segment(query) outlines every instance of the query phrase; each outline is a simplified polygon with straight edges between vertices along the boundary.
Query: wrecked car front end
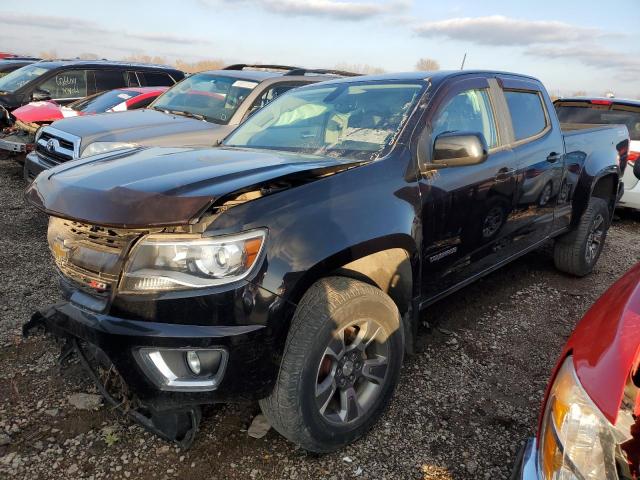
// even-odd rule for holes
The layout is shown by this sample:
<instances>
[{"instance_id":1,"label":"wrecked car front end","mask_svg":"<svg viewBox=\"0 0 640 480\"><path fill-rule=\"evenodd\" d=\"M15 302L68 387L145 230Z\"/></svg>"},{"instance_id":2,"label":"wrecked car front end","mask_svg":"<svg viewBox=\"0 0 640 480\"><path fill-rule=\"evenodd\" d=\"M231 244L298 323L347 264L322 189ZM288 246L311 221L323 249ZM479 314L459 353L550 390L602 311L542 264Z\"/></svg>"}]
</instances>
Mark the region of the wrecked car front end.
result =
<instances>
[{"instance_id":1,"label":"wrecked car front end","mask_svg":"<svg viewBox=\"0 0 640 480\"><path fill-rule=\"evenodd\" d=\"M300 182L350 167L331 159L293 162L295 155L260 153L221 148L215 149L143 149L127 154L64 164L37 178L26 191L27 200L50 215L48 243L60 276L60 285L64 301L36 312L24 328L25 335L42 328L64 341L63 356L75 354L108 403L126 413L148 429L183 446L189 446L199 425L201 405L221 402L251 400L265 397L276 382L281 348L286 336L286 322L276 314L286 308L279 296L261 285L267 269L265 247L269 233L264 226L236 224L233 229L211 227L232 207L277 191L276 185L284 178Z\"/></svg>"},{"instance_id":2,"label":"wrecked car front end","mask_svg":"<svg viewBox=\"0 0 640 480\"><path fill-rule=\"evenodd\" d=\"M238 398L256 398L264 393L277 366L270 359L268 347L274 342L264 324L250 324L249 315L266 315L272 295L250 285L213 286L196 291L186 285L174 291L153 280L123 273L131 249L144 250L145 239L163 237L146 231L107 228L51 217L48 236L50 248L60 273L60 285L65 301L35 313L24 329L25 335L40 327L64 341L63 356L75 354L108 403L120 409L154 433L185 446L190 444L198 427L201 405ZM248 247L254 263L260 258L255 244ZM127 288L129 293L119 294Z\"/></svg>"}]
</instances>

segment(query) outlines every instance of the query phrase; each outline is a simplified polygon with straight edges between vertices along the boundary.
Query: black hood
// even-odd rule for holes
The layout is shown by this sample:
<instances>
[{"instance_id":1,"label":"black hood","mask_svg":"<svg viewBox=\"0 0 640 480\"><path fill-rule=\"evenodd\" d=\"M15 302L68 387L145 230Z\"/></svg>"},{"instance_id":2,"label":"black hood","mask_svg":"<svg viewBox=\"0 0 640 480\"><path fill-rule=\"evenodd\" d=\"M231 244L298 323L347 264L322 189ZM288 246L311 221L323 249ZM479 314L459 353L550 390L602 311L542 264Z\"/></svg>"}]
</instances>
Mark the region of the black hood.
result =
<instances>
[{"instance_id":1,"label":"black hood","mask_svg":"<svg viewBox=\"0 0 640 480\"><path fill-rule=\"evenodd\" d=\"M184 225L198 219L201 214L218 199L234 192L279 178L306 171L324 171L363 162L347 162L333 158L273 151L226 148L199 149L185 148L155 148L141 149L130 155L106 155L100 158L76 161L60 165L39 175L24 194L30 202L51 215L74 219L89 223L129 228L171 225Z\"/></svg>"}]
</instances>

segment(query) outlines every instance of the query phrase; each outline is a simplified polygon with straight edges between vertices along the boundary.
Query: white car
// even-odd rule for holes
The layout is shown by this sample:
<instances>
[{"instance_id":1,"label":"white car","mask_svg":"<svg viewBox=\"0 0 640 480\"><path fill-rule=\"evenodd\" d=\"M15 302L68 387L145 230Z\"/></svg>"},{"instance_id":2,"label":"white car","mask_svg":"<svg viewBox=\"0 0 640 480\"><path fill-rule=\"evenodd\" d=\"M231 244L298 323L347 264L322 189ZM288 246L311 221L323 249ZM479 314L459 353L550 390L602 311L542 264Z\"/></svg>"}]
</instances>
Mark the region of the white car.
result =
<instances>
[{"instance_id":1,"label":"white car","mask_svg":"<svg viewBox=\"0 0 640 480\"><path fill-rule=\"evenodd\" d=\"M628 165L623 175L624 193L617 206L640 210L640 182L633 172L633 168L636 161L640 161L640 100L631 100L612 98L581 98L565 98L557 100L554 103L559 119L561 123L586 124L621 124L627 126L631 140L628 151Z\"/></svg>"}]
</instances>

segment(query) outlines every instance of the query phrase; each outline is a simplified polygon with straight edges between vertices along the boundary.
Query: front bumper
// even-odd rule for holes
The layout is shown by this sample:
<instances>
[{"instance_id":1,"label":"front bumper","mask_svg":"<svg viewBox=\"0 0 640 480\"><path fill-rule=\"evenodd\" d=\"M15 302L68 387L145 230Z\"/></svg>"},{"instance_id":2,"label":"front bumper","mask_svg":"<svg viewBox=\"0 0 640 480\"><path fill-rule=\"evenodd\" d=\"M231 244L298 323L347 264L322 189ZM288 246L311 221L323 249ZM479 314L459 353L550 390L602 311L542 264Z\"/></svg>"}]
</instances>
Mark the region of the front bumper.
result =
<instances>
[{"instance_id":1,"label":"front bumper","mask_svg":"<svg viewBox=\"0 0 640 480\"><path fill-rule=\"evenodd\" d=\"M30 183L36 178L38 174L45 170L49 169L57 165L46 160L39 155L34 151L32 151L26 155L23 174L26 181Z\"/></svg>"},{"instance_id":2,"label":"front bumper","mask_svg":"<svg viewBox=\"0 0 640 480\"><path fill-rule=\"evenodd\" d=\"M511 480L538 480L541 478L538 474L537 463L537 443L535 438L530 438L520 452L517 459L512 472Z\"/></svg>"},{"instance_id":3,"label":"front bumper","mask_svg":"<svg viewBox=\"0 0 640 480\"><path fill-rule=\"evenodd\" d=\"M0 139L0 150L4 150L13 153L27 153L28 144L20 142L11 141L2 139Z\"/></svg>"},{"instance_id":4,"label":"front bumper","mask_svg":"<svg viewBox=\"0 0 640 480\"><path fill-rule=\"evenodd\" d=\"M65 349L78 355L89 376L109 403L116 407L124 402L115 400L105 385L101 385L97 372L84 359L89 351L98 353L92 357L99 360L103 369L116 372L126 386L127 408L122 411L156 434L185 446L191 444L200 416L200 406L204 404L260 398L268 393L276 374L266 327L261 325L214 326L175 324L122 319L85 310L69 302L61 302L36 313L23 328L25 336L38 327L65 341ZM141 347L199 349L220 348L229 352L220 381L212 391L174 391L160 389L135 356Z\"/></svg>"}]
</instances>

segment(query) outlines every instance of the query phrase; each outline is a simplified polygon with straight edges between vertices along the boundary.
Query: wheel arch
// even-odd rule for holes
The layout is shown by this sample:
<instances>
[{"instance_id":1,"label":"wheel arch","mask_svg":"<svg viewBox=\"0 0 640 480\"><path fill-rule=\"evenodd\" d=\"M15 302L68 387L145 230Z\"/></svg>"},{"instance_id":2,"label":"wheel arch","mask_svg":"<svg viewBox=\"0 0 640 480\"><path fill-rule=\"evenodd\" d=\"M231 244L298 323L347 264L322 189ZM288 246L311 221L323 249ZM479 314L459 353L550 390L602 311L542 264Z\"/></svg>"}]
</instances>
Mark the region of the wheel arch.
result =
<instances>
[{"instance_id":1,"label":"wheel arch","mask_svg":"<svg viewBox=\"0 0 640 480\"><path fill-rule=\"evenodd\" d=\"M352 247L346 248L318 261L297 281L288 298L292 303L297 304L312 284L322 278L334 275L350 277L370 284L379 288L391 297L402 315L410 310L412 301L417 295L419 268L419 260L414 239L408 235L398 234L369 240Z\"/></svg>"}]
</instances>

